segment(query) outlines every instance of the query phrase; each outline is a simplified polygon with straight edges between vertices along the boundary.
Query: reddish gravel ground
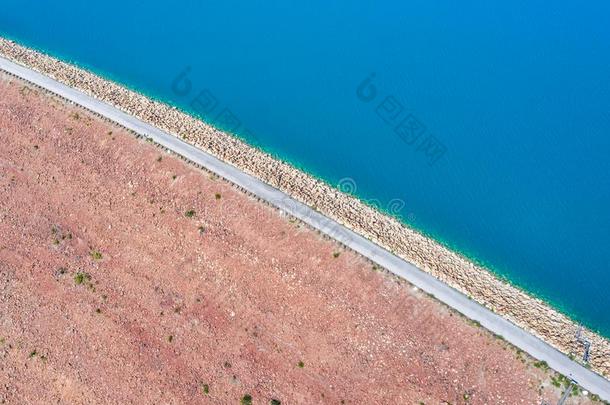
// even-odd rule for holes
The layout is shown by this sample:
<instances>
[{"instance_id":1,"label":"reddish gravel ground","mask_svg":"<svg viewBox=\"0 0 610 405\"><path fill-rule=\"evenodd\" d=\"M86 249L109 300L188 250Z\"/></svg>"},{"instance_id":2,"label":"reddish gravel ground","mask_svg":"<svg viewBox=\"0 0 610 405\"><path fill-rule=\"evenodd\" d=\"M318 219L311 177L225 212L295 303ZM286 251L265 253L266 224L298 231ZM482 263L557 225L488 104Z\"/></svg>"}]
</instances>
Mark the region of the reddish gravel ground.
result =
<instances>
[{"instance_id":1,"label":"reddish gravel ground","mask_svg":"<svg viewBox=\"0 0 610 405\"><path fill-rule=\"evenodd\" d=\"M0 403L237 404L248 393L254 404L269 404L273 398L284 404L539 404L541 400L556 401L560 392L550 384L554 372L534 367L533 360L406 283L374 268L369 262L229 185L119 128L5 75L0 80ZM588 403L584 396L570 403Z\"/></svg>"}]
</instances>

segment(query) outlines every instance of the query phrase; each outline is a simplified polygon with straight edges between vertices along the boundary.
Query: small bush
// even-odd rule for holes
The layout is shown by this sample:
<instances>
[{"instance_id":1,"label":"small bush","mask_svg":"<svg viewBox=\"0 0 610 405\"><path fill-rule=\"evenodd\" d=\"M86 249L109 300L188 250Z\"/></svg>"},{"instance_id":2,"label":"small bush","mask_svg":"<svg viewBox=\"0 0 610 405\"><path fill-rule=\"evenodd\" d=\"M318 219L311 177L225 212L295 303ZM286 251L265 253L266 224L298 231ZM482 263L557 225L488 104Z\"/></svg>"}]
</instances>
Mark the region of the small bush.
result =
<instances>
[{"instance_id":1,"label":"small bush","mask_svg":"<svg viewBox=\"0 0 610 405\"><path fill-rule=\"evenodd\" d=\"M537 361L533 363L534 367L545 370L545 371L549 369L549 367L546 361Z\"/></svg>"},{"instance_id":2,"label":"small bush","mask_svg":"<svg viewBox=\"0 0 610 405\"><path fill-rule=\"evenodd\" d=\"M340 252L334 252L333 255L334 258L338 258L340 256Z\"/></svg>"},{"instance_id":3,"label":"small bush","mask_svg":"<svg viewBox=\"0 0 610 405\"><path fill-rule=\"evenodd\" d=\"M221 200L221 195L220 193L216 193L215 195L215 199L219 200L220 198Z\"/></svg>"},{"instance_id":4,"label":"small bush","mask_svg":"<svg viewBox=\"0 0 610 405\"><path fill-rule=\"evenodd\" d=\"M95 260L100 260L102 259L102 255L101 252L94 250L95 251L91 251L90 256Z\"/></svg>"},{"instance_id":5,"label":"small bush","mask_svg":"<svg viewBox=\"0 0 610 405\"><path fill-rule=\"evenodd\" d=\"M304 368L304 363L303 361L299 361L297 364L298 367L300 368Z\"/></svg>"},{"instance_id":6,"label":"small bush","mask_svg":"<svg viewBox=\"0 0 610 405\"><path fill-rule=\"evenodd\" d=\"M243 405L251 405L252 403L252 399L251 395L247 394L245 394L241 399L240 404Z\"/></svg>"},{"instance_id":7,"label":"small bush","mask_svg":"<svg viewBox=\"0 0 610 405\"><path fill-rule=\"evenodd\" d=\"M207 384L203 384L202 386L202 390L204 394L209 394L209 385Z\"/></svg>"},{"instance_id":8,"label":"small bush","mask_svg":"<svg viewBox=\"0 0 610 405\"><path fill-rule=\"evenodd\" d=\"M75 276L74 275L74 280L77 285L80 285L90 280L90 276L86 273L82 272L77 272Z\"/></svg>"},{"instance_id":9,"label":"small bush","mask_svg":"<svg viewBox=\"0 0 610 405\"><path fill-rule=\"evenodd\" d=\"M271 405L281 405L281 401L280 401L276 399L271 399L270 404Z\"/></svg>"},{"instance_id":10,"label":"small bush","mask_svg":"<svg viewBox=\"0 0 610 405\"><path fill-rule=\"evenodd\" d=\"M562 385L566 387L570 384L570 380L562 374L557 373L551 377L551 384L558 388L560 388Z\"/></svg>"},{"instance_id":11,"label":"small bush","mask_svg":"<svg viewBox=\"0 0 610 405\"><path fill-rule=\"evenodd\" d=\"M195 216L195 211L193 210L189 210L185 212L185 216L188 218L191 218Z\"/></svg>"}]
</instances>

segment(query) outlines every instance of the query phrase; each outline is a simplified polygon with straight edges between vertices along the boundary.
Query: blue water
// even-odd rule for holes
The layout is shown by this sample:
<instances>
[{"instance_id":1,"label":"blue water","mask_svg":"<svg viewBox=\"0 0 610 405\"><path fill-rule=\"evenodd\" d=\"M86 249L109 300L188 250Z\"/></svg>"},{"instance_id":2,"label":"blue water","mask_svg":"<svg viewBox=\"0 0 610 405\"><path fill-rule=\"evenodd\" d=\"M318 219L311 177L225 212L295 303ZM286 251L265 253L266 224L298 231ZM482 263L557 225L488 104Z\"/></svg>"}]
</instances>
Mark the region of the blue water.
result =
<instances>
[{"instance_id":1,"label":"blue water","mask_svg":"<svg viewBox=\"0 0 610 405\"><path fill-rule=\"evenodd\" d=\"M0 14L0 33L200 115L333 184L348 184L361 199L376 200L383 210L396 198L406 203L398 213L403 220L485 265L610 337L610 159L610 2L595 0L581 5L571 2L513 1L509 2L401 1L220 1L144 2L107 0L103 2L4 0ZM189 88L173 79L188 67Z\"/></svg>"}]
</instances>

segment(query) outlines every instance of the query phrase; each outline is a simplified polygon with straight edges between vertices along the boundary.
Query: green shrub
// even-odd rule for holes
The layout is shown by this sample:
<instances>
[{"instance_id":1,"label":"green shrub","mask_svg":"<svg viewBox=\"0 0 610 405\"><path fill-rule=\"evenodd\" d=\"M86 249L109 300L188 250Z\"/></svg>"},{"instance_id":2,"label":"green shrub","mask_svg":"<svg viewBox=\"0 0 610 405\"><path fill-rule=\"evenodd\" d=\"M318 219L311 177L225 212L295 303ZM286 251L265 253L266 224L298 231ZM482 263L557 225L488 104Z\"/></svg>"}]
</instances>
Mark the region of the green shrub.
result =
<instances>
[{"instance_id":1,"label":"green shrub","mask_svg":"<svg viewBox=\"0 0 610 405\"><path fill-rule=\"evenodd\" d=\"M82 272L77 272L75 276L74 275L74 280L77 285L80 285L86 282L89 282L90 278L89 274Z\"/></svg>"},{"instance_id":2,"label":"green shrub","mask_svg":"<svg viewBox=\"0 0 610 405\"><path fill-rule=\"evenodd\" d=\"M537 361L533 363L534 367L545 370L545 371L549 369L549 367L546 361Z\"/></svg>"}]
</instances>

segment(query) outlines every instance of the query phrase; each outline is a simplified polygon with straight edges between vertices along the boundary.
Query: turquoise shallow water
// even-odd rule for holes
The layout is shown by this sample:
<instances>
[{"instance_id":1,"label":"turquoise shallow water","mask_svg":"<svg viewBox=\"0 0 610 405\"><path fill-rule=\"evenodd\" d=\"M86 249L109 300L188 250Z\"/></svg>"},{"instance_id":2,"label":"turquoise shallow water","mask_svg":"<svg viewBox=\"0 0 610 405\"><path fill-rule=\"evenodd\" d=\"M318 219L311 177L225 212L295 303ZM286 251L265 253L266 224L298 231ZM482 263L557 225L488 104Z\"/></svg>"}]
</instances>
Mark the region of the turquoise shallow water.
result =
<instances>
[{"instance_id":1,"label":"turquoise shallow water","mask_svg":"<svg viewBox=\"0 0 610 405\"><path fill-rule=\"evenodd\" d=\"M116 81L187 110L231 131L335 185L341 183L360 197L399 214L403 220L486 265L609 337L610 331L610 159L610 2L592 1L585 7L567 2L517 1L499 5L485 2L417 1L356 2L311 0L305 4L271 1L258 4L242 1L182 1L170 6L161 1L47 2L4 0L0 20L0 34L93 70Z\"/></svg>"}]
</instances>

